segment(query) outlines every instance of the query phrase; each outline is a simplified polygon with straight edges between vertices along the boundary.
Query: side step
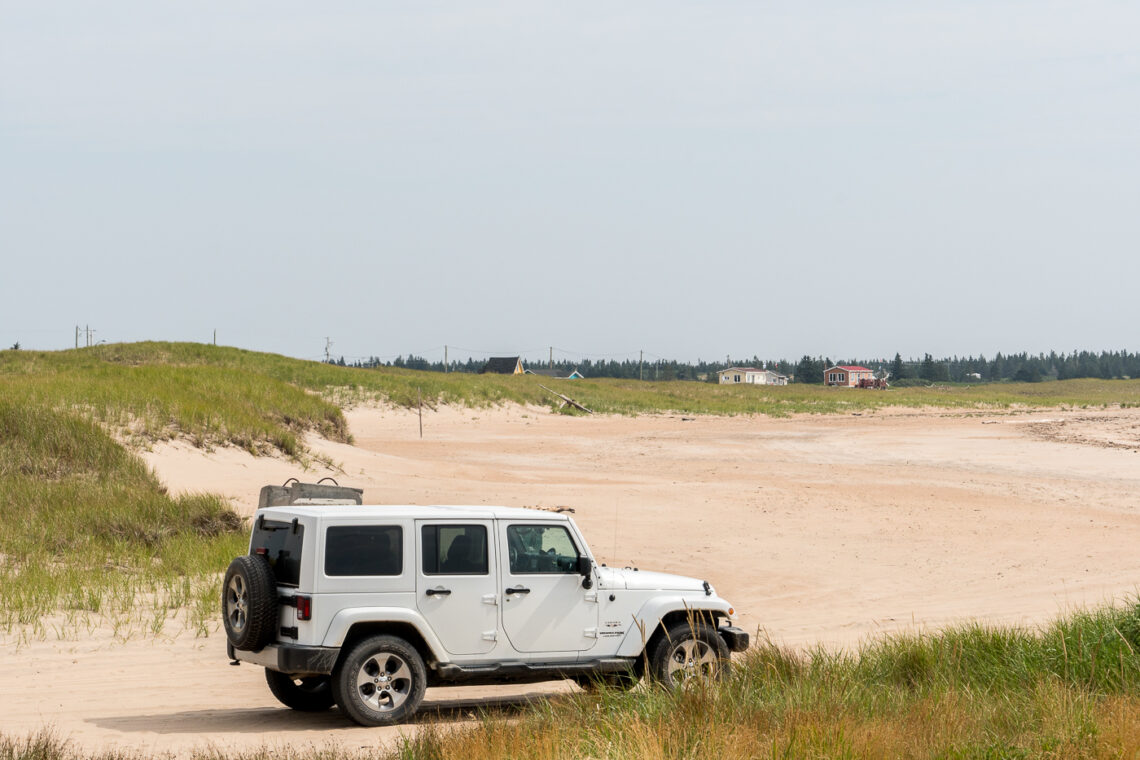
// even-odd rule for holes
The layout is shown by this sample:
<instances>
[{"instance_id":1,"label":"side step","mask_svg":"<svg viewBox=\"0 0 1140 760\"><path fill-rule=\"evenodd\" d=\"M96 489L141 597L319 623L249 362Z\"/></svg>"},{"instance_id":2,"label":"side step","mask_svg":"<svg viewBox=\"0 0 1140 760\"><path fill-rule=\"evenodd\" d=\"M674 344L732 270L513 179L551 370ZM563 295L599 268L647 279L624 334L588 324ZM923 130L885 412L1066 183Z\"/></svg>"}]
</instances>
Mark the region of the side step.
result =
<instances>
[{"instance_id":1,"label":"side step","mask_svg":"<svg viewBox=\"0 0 1140 760\"><path fill-rule=\"evenodd\" d=\"M446 664L437 666L437 673L440 679L450 682L481 681L504 681L517 682L561 679L581 675L630 671L634 669L637 660L630 658L604 658L585 662L543 663L515 662L480 665L464 665Z\"/></svg>"}]
</instances>

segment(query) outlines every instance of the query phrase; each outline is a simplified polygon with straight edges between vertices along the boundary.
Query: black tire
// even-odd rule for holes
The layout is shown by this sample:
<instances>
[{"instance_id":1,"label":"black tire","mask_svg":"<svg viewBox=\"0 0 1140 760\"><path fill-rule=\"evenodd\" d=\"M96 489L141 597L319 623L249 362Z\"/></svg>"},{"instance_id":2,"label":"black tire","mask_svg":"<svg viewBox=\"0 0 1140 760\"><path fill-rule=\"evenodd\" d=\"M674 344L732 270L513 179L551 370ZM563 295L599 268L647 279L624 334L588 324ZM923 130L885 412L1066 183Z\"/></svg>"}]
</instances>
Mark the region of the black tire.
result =
<instances>
[{"instance_id":1,"label":"black tire","mask_svg":"<svg viewBox=\"0 0 1140 760\"><path fill-rule=\"evenodd\" d=\"M689 687L701 683L708 684L726 677L730 670L730 654L727 646L711 625L701 620L676 624L670 627L655 645L649 657L649 672L651 679L669 690Z\"/></svg>"},{"instance_id":2,"label":"black tire","mask_svg":"<svg viewBox=\"0 0 1140 760\"><path fill-rule=\"evenodd\" d=\"M265 675L269 689L280 702L291 709L304 712L319 712L327 710L333 706L334 702L329 676L296 677L266 668Z\"/></svg>"},{"instance_id":3,"label":"black tire","mask_svg":"<svg viewBox=\"0 0 1140 760\"><path fill-rule=\"evenodd\" d=\"M356 723L366 726L379 726L392 725L406 720L414 715L423 699L426 687L426 672L422 659L416 649L401 638L387 635L377 635L362 640L352 647L332 674L332 689L337 705Z\"/></svg>"},{"instance_id":4,"label":"black tire","mask_svg":"<svg viewBox=\"0 0 1140 760\"><path fill-rule=\"evenodd\" d=\"M234 559L225 573L222 588L222 609L224 626L228 640L236 648L245 650L258 651L275 640L278 621L278 609L276 580L267 561L259 555L244 555Z\"/></svg>"}]
</instances>

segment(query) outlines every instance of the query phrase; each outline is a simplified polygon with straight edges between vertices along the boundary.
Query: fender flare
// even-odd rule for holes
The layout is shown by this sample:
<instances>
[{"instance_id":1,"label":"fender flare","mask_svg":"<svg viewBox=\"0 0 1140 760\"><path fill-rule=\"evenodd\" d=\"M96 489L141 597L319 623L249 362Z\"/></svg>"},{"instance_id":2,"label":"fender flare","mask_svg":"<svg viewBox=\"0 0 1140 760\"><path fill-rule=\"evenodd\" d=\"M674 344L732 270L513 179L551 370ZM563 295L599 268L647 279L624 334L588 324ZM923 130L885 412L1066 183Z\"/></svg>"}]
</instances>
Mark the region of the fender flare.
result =
<instances>
[{"instance_id":1,"label":"fender flare","mask_svg":"<svg viewBox=\"0 0 1140 760\"><path fill-rule=\"evenodd\" d=\"M342 609L333 617L322 641L322 646L337 648L343 647L347 634L355 624L372 624L395 623L410 625L419 633L434 658L440 662L448 662L450 658L439 639L423 617L415 610L399 607L357 607Z\"/></svg>"},{"instance_id":2,"label":"fender flare","mask_svg":"<svg viewBox=\"0 0 1140 760\"><path fill-rule=\"evenodd\" d=\"M671 612L699 613L710 612L719 617L732 618L729 612L731 605L725 600L716 596L707 597L703 596L697 597L678 594L667 596L656 596L648 601L638 610L617 651L615 656L628 657L640 656L664 617Z\"/></svg>"}]
</instances>

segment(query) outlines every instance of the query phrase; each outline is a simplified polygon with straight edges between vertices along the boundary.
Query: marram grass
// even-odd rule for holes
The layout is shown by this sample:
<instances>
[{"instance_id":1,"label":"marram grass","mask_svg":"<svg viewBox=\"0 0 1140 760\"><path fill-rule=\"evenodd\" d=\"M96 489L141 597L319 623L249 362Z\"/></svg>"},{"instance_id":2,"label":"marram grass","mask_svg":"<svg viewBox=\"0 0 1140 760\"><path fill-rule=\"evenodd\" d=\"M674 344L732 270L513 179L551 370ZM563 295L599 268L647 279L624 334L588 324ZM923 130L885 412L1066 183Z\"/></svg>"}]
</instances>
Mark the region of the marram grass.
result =
<instances>
[{"instance_id":1,"label":"marram grass","mask_svg":"<svg viewBox=\"0 0 1140 760\"><path fill-rule=\"evenodd\" d=\"M6 527L0 534L0 631L31 628L34 634L45 635L44 625L58 612L69 620L55 633L72 636L80 622L94 614L119 620L153 614L153 609L204 611L204 600L217 594L212 576L243 549L245 532L242 521L223 499L203 493L171 497L144 463L79 411L59 411L0 396L0 523ZM207 621L200 615L192 615L191 625L203 631Z\"/></svg>"},{"instance_id":2,"label":"marram grass","mask_svg":"<svg viewBox=\"0 0 1140 760\"><path fill-rule=\"evenodd\" d=\"M396 753L399 758L440 758L545 760L549 758L603 758L808 757L907 758L1136 757L1140 750L1140 606L1129 606L1074 613L1038 632L966 625L935 634L885 636L849 654L817 650L799 654L763 640L740 660L730 681L677 696L655 689L575 694L542 702L511 722L488 716L474 727L437 725L406 739Z\"/></svg>"}]
</instances>

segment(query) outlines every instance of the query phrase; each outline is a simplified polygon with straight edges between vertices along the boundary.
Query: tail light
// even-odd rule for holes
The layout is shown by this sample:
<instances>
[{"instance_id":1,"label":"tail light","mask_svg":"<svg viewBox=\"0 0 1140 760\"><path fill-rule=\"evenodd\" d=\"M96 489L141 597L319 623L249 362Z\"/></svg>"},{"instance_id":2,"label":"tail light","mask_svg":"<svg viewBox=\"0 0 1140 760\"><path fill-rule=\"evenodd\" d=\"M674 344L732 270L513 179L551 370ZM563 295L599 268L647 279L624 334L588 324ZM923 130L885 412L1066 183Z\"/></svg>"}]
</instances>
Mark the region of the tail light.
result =
<instances>
[{"instance_id":1,"label":"tail light","mask_svg":"<svg viewBox=\"0 0 1140 760\"><path fill-rule=\"evenodd\" d=\"M301 621L307 621L311 619L312 611L312 600L310 596L295 595L297 615L297 619Z\"/></svg>"}]
</instances>

